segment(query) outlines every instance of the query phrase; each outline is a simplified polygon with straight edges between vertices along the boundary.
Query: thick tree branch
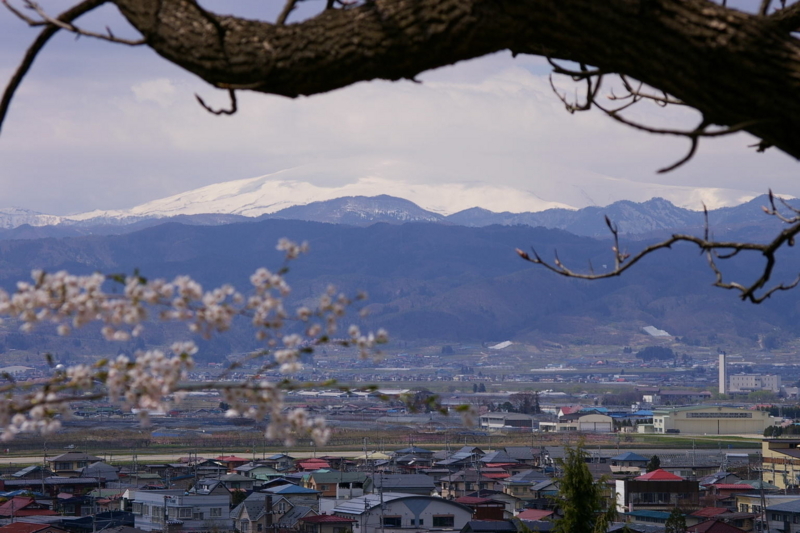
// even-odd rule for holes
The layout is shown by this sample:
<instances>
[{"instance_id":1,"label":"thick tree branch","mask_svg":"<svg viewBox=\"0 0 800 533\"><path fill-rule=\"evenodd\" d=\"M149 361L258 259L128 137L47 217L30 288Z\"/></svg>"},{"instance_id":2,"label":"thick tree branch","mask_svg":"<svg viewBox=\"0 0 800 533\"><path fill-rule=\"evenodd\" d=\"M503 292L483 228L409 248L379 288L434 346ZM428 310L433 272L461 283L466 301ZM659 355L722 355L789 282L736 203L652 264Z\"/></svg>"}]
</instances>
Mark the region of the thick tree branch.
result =
<instances>
[{"instance_id":1,"label":"thick tree branch","mask_svg":"<svg viewBox=\"0 0 800 533\"><path fill-rule=\"evenodd\" d=\"M745 130L795 157L800 157L800 76L800 42L773 17L791 15L792 6L769 16L749 15L706 0L609 0L602 2L588 0L377 0L349 9L327 9L312 19L286 26L207 13L192 0L113 0L130 22L145 35L149 45L159 54L220 88L246 89L292 97L321 93L369 79L412 79L423 71L503 50L562 58L632 77L701 111L710 123L727 126L749 124ZM209 17L226 29L222 44Z\"/></svg>"}]
</instances>

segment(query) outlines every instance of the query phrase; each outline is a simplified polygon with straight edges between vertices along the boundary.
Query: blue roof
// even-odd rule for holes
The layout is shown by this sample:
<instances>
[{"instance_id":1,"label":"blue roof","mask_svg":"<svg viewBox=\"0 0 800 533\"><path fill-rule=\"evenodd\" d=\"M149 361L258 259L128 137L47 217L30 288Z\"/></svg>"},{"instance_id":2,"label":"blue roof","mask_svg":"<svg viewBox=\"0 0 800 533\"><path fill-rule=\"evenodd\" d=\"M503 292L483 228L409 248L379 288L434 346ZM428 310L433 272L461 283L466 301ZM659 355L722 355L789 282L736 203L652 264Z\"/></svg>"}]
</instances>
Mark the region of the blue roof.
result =
<instances>
[{"instance_id":1,"label":"blue roof","mask_svg":"<svg viewBox=\"0 0 800 533\"><path fill-rule=\"evenodd\" d=\"M638 454L631 452L626 452L611 458L612 461L643 461L647 463L648 459Z\"/></svg>"},{"instance_id":2,"label":"blue roof","mask_svg":"<svg viewBox=\"0 0 800 533\"><path fill-rule=\"evenodd\" d=\"M640 410L633 413L631 414L634 416L643 416L652 417L653 415L653 411L651 410Z\"/></svg>"},{"instance_id":3,"label":"blue roof","mask_svg":"<svg viewBox=\"0 0 800 533\"><path fill-rule=\"evenodd\" d=\"M320 492L318 491L294 485L281 485L283 486L273 487L265 490L269 492L276 494L316 494Z\"/></svg>"}]
</instances>

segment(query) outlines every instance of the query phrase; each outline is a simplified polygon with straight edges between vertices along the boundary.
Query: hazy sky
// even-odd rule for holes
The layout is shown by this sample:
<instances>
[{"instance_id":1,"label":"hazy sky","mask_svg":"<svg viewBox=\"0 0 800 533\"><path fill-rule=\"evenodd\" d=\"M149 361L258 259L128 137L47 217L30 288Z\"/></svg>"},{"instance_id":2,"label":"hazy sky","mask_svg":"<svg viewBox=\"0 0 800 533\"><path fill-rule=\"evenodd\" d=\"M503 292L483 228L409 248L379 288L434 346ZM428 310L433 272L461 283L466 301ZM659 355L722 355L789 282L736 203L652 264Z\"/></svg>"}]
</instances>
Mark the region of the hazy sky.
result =
<instances>
[{"instance_id":1,"label":"hazy sky","mask_svg":"<svg viewBox=\"0 0 800 533\"><path fill-rule=\"evenodd\" d=\"M399 184L393 191L422 184L455 183L516 188L545 201L575 206L602 205L624 198L640 201L659 195L696 210L704 200L714 207L773 190L800 197L799 165L775 149L761 155L746 147L755 141L745 134L702 142L697 157L682 169L662 176L655 171L683 157L688 141L642 134L612 122L597 112L569 115L549 88L544 61L502 53L424 74L422 84L378 82L363 83L327 94L297 99L239 92L239 113L232 117L212 117L195 102L194 92L218 106L227 105L226 95L161 59L145 47L132 48L65 34L57 36L40 56L16 96L0 137L0 207L22 207L53 214L68 214L97 209L121 209L210 184L290 170L292 178L320 186L337 187L368 178L390 179ZM0 8L0 77L4 85L37 32ZM644 104L629 116L646 123L672 127L696 125L697 116L689 112ZM256 0L237 2L202 2L212 8L273 20L280 2ZM110 5L81 21L94 30L109 24L118 35L136 35ZM302 3L305 14L320 8L320 0ZM54 13L64 9L65 2L44 2Z\"/></svg>"}]
</instances>

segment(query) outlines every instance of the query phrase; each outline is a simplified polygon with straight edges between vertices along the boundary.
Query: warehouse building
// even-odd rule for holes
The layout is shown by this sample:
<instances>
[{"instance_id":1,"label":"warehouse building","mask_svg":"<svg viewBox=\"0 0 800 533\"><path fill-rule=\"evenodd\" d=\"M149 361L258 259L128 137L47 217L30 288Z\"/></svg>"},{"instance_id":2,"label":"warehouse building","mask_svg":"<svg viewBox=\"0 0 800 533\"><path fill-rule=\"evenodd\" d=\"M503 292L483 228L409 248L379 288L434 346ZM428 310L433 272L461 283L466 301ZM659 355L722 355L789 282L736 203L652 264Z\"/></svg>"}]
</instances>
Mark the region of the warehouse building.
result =
<instances>
[{"instance_id":1,"label":"warehouse building","mask_svg":"<svg viewBox=\"0 0 800 533\"><path fill-rule=\"evenodd\" d=\"M685 407L653 410L653 424L655 433L721 434L762 434L767 427L775 424L776 420L765 411L749 410L732 407L718 406L693 406Z\"/></svg>"}]
</instances>

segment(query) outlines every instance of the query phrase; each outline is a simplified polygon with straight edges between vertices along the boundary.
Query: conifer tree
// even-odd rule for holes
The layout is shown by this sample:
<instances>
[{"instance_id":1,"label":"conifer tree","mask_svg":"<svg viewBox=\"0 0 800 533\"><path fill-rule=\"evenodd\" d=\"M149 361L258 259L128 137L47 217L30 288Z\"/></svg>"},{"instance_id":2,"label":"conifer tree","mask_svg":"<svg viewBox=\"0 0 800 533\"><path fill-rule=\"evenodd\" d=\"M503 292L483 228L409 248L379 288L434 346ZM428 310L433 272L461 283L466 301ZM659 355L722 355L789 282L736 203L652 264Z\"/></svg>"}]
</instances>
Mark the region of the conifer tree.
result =
<instances>
[{"instance_id":1,"label":"conifer tree","mask_svg":"<svg viewBox=\"0 0 800 533\"><path fill-rule=\"evenodd\" d=\"M677 507L675 507L670 514L665 524L665 533L686 533L686 524L683 512Z\"/></svg>"},{"instance_id":2,"label":"conifer tree","mask_svg":"<svg viewBox=\"0 0 800 533\"><path fill-rule=\"evenodd\" d=\"M616 517L616 510L613 502L607 502L604 492L604 479L594 480L586 462L587 455L581 440L576 447L565 446L565 458L556 460L561 472L557 502L563 516L557 521L554 529L555 533L603 533L607 530L608 526Z\"/></svg>"}]
</instances>

